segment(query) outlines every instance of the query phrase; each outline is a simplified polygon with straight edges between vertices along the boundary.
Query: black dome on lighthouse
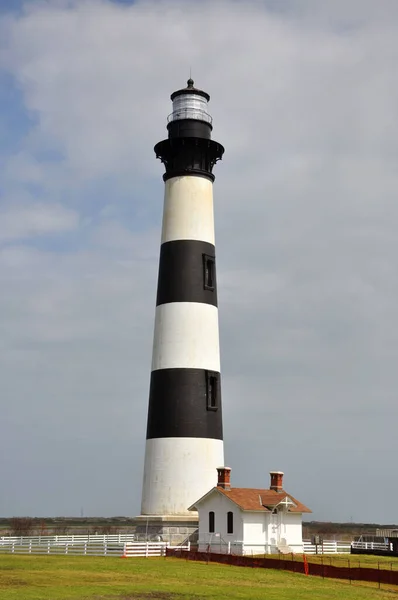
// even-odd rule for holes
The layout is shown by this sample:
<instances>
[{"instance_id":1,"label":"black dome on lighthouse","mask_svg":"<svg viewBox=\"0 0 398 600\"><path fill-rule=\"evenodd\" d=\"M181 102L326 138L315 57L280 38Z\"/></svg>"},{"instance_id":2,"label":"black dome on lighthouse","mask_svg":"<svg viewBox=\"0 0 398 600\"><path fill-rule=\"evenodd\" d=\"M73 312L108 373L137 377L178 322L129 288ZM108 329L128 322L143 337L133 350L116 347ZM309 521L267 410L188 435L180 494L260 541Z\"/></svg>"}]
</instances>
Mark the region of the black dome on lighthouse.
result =
<instances>
[{"instance_id":1,"label":"black dome on lighthouse","mask_svg":"<svg viewBox=\"0 0 398 600\"><path fill-rule=\"evenodd\" d=\"M178 96L186 94L191 94L198 95L204 97L208 102L210 99L210 95L206 92L197 88L194 86L194 82L192 78L187 79L187 87L176 91L172 93L170 97L172 101Z\"/></svg>"},{"instance_id":2,"label":"black dome on lighthouse","mask_svg":"<svg viewBox=\"0 0 398 600\"><path fill-rule=\"evenodd\" d=\"M209 94L195 87L193 79L190 77L187 82L187 87L176 91L171 94L173 109L167 119L168 138L157 143L154 148L157 158L161 159L165 166L166 172L163 177L165 181L174 177L190 175L204 177L214 182L213 168L216 162L221 159L224 152L223 145L211 140L212 124L212 118L208 111Z\"/></svg>"}]
</instances>

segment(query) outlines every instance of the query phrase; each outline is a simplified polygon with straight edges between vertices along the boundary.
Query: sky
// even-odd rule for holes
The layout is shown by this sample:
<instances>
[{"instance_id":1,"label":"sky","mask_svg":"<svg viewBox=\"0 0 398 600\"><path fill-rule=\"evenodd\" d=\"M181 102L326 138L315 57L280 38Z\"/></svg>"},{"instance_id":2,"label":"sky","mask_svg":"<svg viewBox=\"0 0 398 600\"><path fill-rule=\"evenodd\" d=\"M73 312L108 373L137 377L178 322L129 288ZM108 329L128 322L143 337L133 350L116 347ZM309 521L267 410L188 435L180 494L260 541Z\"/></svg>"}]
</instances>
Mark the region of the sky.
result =
<instances>
[{"instance_id":1,"label":"sky","mask_svg":"<svg viewBox=\"0 0 398 600\"><path fill-rule=\"evenodd\" d=\"M0 11L0 445L0 516L139 515L163 197L162 167L152 146L166 136L166 117L171 111L170 92L185 86L191 67L195 84L211 94L209 110L214 120L213 138L225 146L224 159L215 167L215 208L225 453L234 486L269 487L269 470L284 470L286 490L313 509L312 520L397 523L397 449L398 277L397 273L398 181L398 3L394 0L337 0L223 1L141 0L135 3L105 0L2 0Z\"/></svg>"}]
</instances>

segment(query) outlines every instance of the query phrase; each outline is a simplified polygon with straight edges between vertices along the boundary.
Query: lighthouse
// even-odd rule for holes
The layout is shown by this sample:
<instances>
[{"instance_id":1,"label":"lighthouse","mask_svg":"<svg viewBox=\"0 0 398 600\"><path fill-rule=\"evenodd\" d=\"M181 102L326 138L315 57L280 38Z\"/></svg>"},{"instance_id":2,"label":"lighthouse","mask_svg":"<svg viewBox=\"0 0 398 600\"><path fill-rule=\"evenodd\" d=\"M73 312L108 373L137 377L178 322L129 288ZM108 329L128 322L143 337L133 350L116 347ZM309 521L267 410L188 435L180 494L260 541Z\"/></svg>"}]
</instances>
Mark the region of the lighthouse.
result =
<instances>
[{"instance_id":1,"label":"lighthouse","mask_svg":"<svg viewBox=\"0 0 398 600\"><path fill-rule=\"evenodd\" d=\"M149 398L141 511L141 517L154 533L182 527L196 519L187 508L217 483L217 468L224 464L220 370L220 358L213 200L214 165L224 154L224 146L211 139L212 119L208 111L209 94L195 87L194 82L190 77L186 87L171 94L172 110L167 123L168 136L154 147L156 156L164 165L164 201Z\"/></svg>"}]
</instances>

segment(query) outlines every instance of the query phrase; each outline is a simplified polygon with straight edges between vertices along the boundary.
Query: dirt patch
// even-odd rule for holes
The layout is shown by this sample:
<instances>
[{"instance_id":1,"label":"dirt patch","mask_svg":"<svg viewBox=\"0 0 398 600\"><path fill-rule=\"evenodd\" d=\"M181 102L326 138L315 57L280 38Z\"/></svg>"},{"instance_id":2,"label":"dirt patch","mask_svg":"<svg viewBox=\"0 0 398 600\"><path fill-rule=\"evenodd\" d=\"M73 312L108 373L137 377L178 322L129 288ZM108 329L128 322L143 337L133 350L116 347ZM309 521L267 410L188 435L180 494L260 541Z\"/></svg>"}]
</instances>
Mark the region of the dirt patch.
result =
<instances>
[{"instance_id":1,"label":"dirt patch","mask_svg":"<svg viewBox=\"0 0 398 600\"><path fill-rule=\"evenodd\" d=\"M177 599L179 595L171 593L159 592L153 592L145 593L137 592L132 595L124 596L119 597L117 600L134 600L138 599L147 600L168 600Z\"/></svg>"},{"instance_id":2,"label":"dirt patch","mask_svg":"<svg viewBox=\"0 0 398 600\"><path fill-rule=\"evenodd\" d=\"M28 585L26 581L20 579L2 576L1 579L0 584L0 588L6 588L18 586L19 587Z\"/></svg>"},{"instance_id":3,"label":"dirt patch","mask_svg":"<svg viewBox=\"0 0 398 600\"><path fill-rule=\"evenodd\" d=\"M91 599L93 600L177 600L181 595L172 593L164 592L134 592L127 595L117 596L112 595L112 596L97 596Z\"/></svg>"}]
</instances>

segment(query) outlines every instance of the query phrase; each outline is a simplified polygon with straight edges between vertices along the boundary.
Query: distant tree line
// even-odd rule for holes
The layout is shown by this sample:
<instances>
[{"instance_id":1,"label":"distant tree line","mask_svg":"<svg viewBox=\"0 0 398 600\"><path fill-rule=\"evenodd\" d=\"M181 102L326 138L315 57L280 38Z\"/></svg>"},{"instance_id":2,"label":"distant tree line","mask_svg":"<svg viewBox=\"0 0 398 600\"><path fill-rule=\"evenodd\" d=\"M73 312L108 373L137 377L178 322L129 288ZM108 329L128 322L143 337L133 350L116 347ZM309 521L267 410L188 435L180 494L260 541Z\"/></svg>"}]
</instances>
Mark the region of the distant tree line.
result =
<instances>
[{"instance_id":1,"label":"distant tree line","mask_svg":"<svg viewBox=\"0 0 398 600\"><path fill-rule=\"evenodd\" d=\"M28 536L32 535L36 524L34 519L30 517L13 517L10 522L10 531L11 535L16 536Z\"/></svg>"},{"instance_id":2,"label":"distant tree line","mask_svg":"<svg viewBox=\"0 0 398 600\"><path fill-rule=\"evenodd\" d=\"M31 517L13 517L8 520L8 531L11 536L20 537L38 535L46 535L50 533L57 535L65 535L69 533L71 529L70 524L66 521L53 522L47 524L45 520ZM86 528L85 533L92 535L98 534L103 535L115 534L119 533L122 528L108 523L97 523L93 522Z\"/></svg>"}]
</instances>

